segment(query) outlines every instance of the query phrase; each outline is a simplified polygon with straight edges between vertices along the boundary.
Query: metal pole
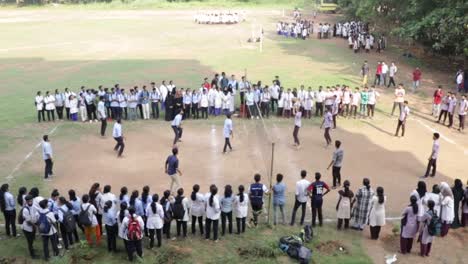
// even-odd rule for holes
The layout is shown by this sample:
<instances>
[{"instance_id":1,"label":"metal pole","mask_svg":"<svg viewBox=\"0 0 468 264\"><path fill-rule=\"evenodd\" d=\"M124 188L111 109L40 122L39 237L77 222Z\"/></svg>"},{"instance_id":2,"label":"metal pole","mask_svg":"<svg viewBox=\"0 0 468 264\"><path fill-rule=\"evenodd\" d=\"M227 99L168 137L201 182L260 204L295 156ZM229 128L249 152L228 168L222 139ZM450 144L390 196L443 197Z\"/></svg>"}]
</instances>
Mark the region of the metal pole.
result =
<instances>
[{"instance_id":1,"label":"metal pole","mask_svg":"<svg viewBox=\"0 0 468 264\"><path fill-rule=\"evenodd\" d=\"M274 154L275 144L276 143L272 142L271 162L270 171L270 175L269 184L270 194L268 200L268 210L267 223L270 224L271 207L272 199L272 188L273 174L274 158Z\"/></svg>"}]
</instances>

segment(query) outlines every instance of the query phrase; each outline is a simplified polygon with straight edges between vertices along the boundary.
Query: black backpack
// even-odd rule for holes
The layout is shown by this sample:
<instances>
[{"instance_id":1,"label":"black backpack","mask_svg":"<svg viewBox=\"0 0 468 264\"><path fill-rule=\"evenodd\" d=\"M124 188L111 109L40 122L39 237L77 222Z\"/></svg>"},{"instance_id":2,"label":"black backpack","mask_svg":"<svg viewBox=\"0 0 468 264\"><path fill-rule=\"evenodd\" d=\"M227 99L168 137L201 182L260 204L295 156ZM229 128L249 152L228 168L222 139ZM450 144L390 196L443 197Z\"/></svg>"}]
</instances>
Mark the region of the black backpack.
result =
<instances>
[{"instance_id":1,"label":"black backpack","mask_svg":"<svg viewBox=\"0 0 468 264\"><path fill-rule=\"evenodd\" d=\"M91 205L88 205L88 206L84 211L82 206L81 205L81 210L78 216L78 222L82 225L86 227L90 227L92 224L92 222L90 218L89 219L88 211Z\"/></svg>"},{"instance_id":2,"label":"black backpack","mask_svg":"<svg viewBox=\"0 0 468 264\"><path fill-rule=\"evenodd\" d=\"M164 217L164 223L166 224L171 222L173 218L173 207L168 200L166 200L163 205ZM166 207L169 206L169 208Z\"/></svg>"},{"instance_id":3,"label":"black backpack","mask_svg":"<svg viewBox=\"0 0 468 264\"><path fill-rule=\"evenodd\" d=\"M59 210L62 212L63 216L63 224L65 227L66 232L69 232L67 233L74 231L76 228L76 221L74 216L71 210L65 211L64 210L60 208Z\"/></svg>"},{"instance_id":4,"label":"black backpack","mask_svg":"<svg viewBox=\"0 0 468 264\"><path fill-rule=\"evenodd\" d=\"M23 216L23 213L24 209L27 209L29 213L30 211L29 207L25 206L24 207L23 206L19 212L18 219L18 224L21 225L23 224L25 220Z\"/></svg>"},{"instance_id":5,"label":"black backpack","mask_svg":"<svg viewBox=\"0 0 468 264\"><path fill-rule=\"evenodd\" d=\"M173 213L174 219L179 220L183 220L185 214L185 210L183 205L182 203L182 199L183 201L184 197L177 197L173 206Z\"/></svg>"}]
</instances>

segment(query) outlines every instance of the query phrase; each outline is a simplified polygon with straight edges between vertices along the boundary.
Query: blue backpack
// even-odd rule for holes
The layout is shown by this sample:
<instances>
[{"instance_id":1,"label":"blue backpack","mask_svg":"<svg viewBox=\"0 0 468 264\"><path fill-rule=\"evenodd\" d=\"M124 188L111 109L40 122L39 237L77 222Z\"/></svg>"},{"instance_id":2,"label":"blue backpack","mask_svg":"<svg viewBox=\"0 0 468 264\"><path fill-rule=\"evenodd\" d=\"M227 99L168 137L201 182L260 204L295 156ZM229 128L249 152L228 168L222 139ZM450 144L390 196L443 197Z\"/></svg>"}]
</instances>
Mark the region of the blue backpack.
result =
<instances>
[{"instance_id":1,"label":"blue backpack","mask_svg":"<svg viewBox=\"0 0 468 264\"><path fill-rule=\"evenodd\" d=\"M48 211L45 213L41 213L39 214L38 225L39 233L43 235L48 235L51 229L51 224L47 216L47 214L50 212Z\"/></svg>"}]
</instances>

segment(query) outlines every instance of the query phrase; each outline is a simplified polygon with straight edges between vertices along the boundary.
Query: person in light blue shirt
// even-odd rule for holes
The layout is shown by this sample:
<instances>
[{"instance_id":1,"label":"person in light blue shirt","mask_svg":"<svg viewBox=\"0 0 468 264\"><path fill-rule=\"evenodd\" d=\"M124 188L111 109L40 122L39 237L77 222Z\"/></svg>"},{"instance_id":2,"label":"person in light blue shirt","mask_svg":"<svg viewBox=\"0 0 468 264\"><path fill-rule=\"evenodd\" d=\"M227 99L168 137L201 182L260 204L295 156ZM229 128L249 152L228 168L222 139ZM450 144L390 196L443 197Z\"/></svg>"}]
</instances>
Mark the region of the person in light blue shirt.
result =
<instances>
[{"instance_id":1,"label":"person in light blue shirt","mask_svg":"<svg viewBox=\"0 0 468 264\"><path fill-rule=\"evenodd\" d=\"M283 178L283 174L277 174L277 183L272 187L273 191L273 216L274 214L273 221L275 226L277 223L277 212L278 208L281 214L282 223L283 225L286 223L285 220L285 211L284 213L285 197L286 185L282 182Z\"/></svg>"},{"instance_id":2,"label":"person in light blue shirt","mask_svg":"<svg viewBox=\"0 0 468 264\"><path fill-rule=\"evenodd\" d=\"M103 223L104 223L106 231L107 237L107 244L108 252L117 252L116 240L118 233L118 223L116 210L110 210L113 206L113 202L109 200L104 205Z\"/></svg>"},{"instance_id":3,"label":"person in light blue shirt","mask_svg":"<svg viewBox=\"0 0 468 264\"><path fill-rule=\"evenodd\" d=\"M139 198L139 192L136 190L134 190L131 195L130 198L129 205L134 208L135 208L135 213L139 216L143 216L144 214L144 210L142 202Z\"/></svg>"},{"instance_id":4,"label":"person in light blue shirt","mask_svg":"<svg viewBox=\"0 0 468 264\"><path fill-rule=\"evenodd\" d=\"M65 198L66 197L61 197L58 199L57 208L57 215L59 223L60 231L62 236L62 240L64 243L65 249L68 250L69 246L73 245L73 234L74 230L69 230L66 224L67 224L65 218L68 211L73 210L73 208L72 204L68 202Z\"/></svg>"},{"instance_id":5,"label":"person in light blue shirt","mask_svg":"<svg viewBox=\"0 0 468 264\"><path fill-rule=\"evenodd\" d=\"M11 236L15 237L17 236L16 225L15 223L16 219L16 211L15 207L16 205L14 197L9 191L9 185L7 184L3 184L0 188L0 208L4 216L5 222L5 227L7 236Z\"/></svg>"},{"instance_id":6,"label":"person in light blue shirt","mask_svg":"<svg viewBox=\"0 0 468 264\"><path fill-rule=\"evenodd\" d=\"M221 222L222 230L221 235L223 236L225 235L226 227L226 219L228 223L228 228L229 234L232 234L232 216L233 204L234 198L232 194L232 189L231 185L226 185L225 187L224 196L222 197L220 202L221 206Z\"/></svg>"}]
</instances>

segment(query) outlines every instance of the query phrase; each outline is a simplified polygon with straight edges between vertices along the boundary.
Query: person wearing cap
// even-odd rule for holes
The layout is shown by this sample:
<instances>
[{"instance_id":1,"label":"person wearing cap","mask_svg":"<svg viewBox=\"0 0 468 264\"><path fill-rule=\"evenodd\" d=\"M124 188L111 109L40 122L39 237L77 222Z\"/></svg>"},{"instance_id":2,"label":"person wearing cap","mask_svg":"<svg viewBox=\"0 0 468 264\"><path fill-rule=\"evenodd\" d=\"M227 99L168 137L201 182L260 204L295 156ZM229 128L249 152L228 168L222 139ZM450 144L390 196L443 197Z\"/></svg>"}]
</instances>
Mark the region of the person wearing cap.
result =
<instances>
[{"instance_id":1,"label":"person wearing cap","mask_svg":"<svg viewBox=\"0 0 468 264\"><path fill-rule=\"evenodd\" d=\"M22 208L20 212L22 214L23 222L21 227L26 238L29 252L31 258L36 259L37 257L35 253L33 245L35 238L35 228L34 224L37 222L38 216L36 211L33 206L33 196L28 194L25 198L26 203L25 204Z\"/></svg>"}]
</instances>

